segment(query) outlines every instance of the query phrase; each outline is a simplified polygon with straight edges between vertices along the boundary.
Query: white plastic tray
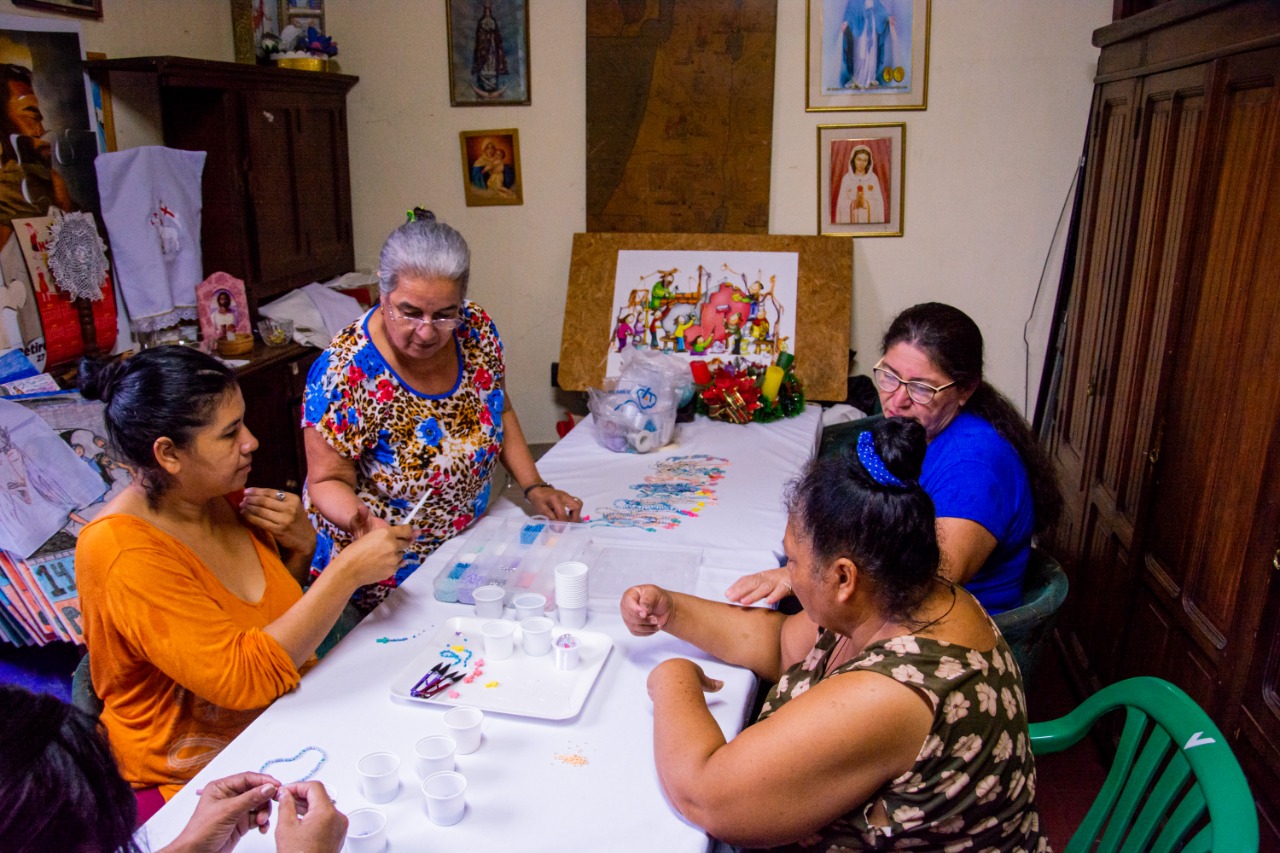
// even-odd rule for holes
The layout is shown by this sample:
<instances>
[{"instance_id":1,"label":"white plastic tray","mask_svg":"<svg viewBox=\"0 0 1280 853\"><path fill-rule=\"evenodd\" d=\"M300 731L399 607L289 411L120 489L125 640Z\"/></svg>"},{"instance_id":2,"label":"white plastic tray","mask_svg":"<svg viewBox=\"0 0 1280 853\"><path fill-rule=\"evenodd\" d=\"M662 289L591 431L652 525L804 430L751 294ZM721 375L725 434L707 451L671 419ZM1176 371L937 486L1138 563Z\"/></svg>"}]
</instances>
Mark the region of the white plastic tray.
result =
<instances>
[{"instance_id":1,"label":"white plastic tray","mask_svg":"<svg viewBox=\"0 0 1280 853\"><path fill-rule=\"evenodd\" d=\"M578 639L581 663L574 669L565 671L555 669L554 652L532 658L523 652L519 622L515 634L515 650L510 658L490 661L485 655L481 627L487 620L474 617L455 617L447 620L432 639L427 648L397 675L390 686L392 696L409 702L449 706L466 705L492 712L553 720L569 719L580 712L613 646L611 638L605 634L578 629L553 628L552 638L568 631ZM438 663L453 663L453 653L467 661L466 672L474 672L477 660L484 660L483 673L470 683L459 682L450 689L427 698L414 697L409 693L425 673Z\"/></svg>"},{"instance_id":2,"label":"white plastic tray","mask_svg":"<svg viewBox=\"0 0 1280 853\"><path fill-rule=\"evenodd\" d=\"M651 583L672 591L696 594L698 577L703 558L703 549L683 546L653 545L628 541L593 540L579 559L589 566L589 608L593 611L617 614L622 595L630 587L639 584Z\"/></svg>"}]
</instances>

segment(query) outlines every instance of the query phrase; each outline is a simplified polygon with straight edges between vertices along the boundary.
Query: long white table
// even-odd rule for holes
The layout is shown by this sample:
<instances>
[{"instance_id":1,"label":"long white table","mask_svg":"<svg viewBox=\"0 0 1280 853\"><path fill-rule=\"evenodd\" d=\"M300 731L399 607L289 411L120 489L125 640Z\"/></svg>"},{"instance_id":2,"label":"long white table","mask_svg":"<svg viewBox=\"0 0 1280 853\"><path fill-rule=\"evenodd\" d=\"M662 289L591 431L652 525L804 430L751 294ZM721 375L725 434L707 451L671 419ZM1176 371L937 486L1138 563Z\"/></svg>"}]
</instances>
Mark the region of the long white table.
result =
<instances>
[{"instance_id":1,"label":"long white table","mask_svg":"<svg viewBox=\"0 0 1280 853\"><path fill-rule=\"evenodd\" d=\"M704 851L709 839L674 812L660 790L652 759L652 707L646 692L646 678L654 665L674 655L702 661L709 675L726 683L709 703L717 721L729 739L742 729L755 689L751 673L713 661L672 637L632 638L616 613L592 612L585 630L607 633L615 645L579 715L560 722L487 713L480 750L457 758L457 768L468 780L466 815L453 827L437 827L428 821L413 758L414 743L425 735L443 733L444 706L405 703L390 696L391 680L428 646L440 625L453 616L471 616L471 606L441 603L433 598L433 579L460 547L456 540L447 544L304 678L299 689L277 701L146 824L142 832L154 850L179 833L195 806L195 791L207 781L243 770L257 770L269 759L294 755L307 746L323 748L328 758L317 775L344 812L371 805L360 793L355 763L367 752L386 750L401 756L401 792L393 802L376 806L388 815L389 850L542 851L585 850ZM592 526L592 537L702 545L707 553L696 591L717 599L729 583L743 572L774 565L785 521L779 500L783 484L801 468L817 445L818 411L813 407L801 417L765 427L740 427L702 420L682 427L675 445L645 456L611 453L593 444L589 422L580 425L539 463L543 476L588 499L588 513L633 490L659 460L700 452L727 460L716 501L675 527L649 530ZM251 834L237 847L238 851L274 850L273 837ZM276 764L269 771L288 782L305 771ZM513 512L510 504L494 508L499 515ZM750 525L739 525L739 513L749 513Z\"/></svg>"}]
</instances>

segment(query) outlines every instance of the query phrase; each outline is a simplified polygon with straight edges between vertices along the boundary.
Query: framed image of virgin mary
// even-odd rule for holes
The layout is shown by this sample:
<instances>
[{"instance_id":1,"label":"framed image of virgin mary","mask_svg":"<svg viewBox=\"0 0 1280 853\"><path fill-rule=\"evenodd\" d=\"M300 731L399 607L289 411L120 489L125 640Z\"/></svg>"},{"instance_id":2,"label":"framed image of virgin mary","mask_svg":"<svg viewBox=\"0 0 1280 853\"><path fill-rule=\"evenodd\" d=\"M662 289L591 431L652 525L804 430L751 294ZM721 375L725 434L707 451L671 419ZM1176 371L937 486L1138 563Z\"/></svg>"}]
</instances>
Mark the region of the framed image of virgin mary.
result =
<instances>
[{"instance_id":1,"label":"framed image of virgin mary","mask_svg":"<svg viewBox=\"0 0 1280 853\"><path fill-rule=\"evenodd\" d=\"M450 101L452 106L527 105L531 103L531 90L529 54L529 20L527 0L446 0L447 26L449 42Z\"/></svg>"},{"instance_id":2,"label":"framed image of virgin mary","mask_svg":"<svg viewBox=\"0 0 1280 853\"><path fill-rule=\"evenodd\" d=\"M852 125L821 125L818 129L819 185L818 217L820 234L834 236L901 236L903 232L903 211L905 123L883 123Z\"/></svg>"},{"instance_id":3,"label":"framed image of virgin mary","mask_svg":"<svg viewBox=\"0 0 1280 853\"><path fill-rule=\"evenodd\" d=\"M927 84L930 0L807 0L806 111L901 110L925 109L927 105Z\"/></svg>"}]
</instances>

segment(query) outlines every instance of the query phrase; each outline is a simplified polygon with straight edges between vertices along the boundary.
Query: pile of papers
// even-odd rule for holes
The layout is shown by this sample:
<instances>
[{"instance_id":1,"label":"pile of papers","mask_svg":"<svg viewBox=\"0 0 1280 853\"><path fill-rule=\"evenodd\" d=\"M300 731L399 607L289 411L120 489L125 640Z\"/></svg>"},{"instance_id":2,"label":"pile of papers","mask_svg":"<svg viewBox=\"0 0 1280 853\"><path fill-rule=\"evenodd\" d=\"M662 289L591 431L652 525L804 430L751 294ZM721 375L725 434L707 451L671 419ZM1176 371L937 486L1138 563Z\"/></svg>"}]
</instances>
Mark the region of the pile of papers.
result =
<instances>
[{"instance_id":1,"label":"pile of papers","mask_svg":"<svg viewBox=\"0 0 1280 853\"><path fill-rule=\"evenodd\" d=\"M79 596L75 577L74 560L77 534L133 479L132 469L117 458L107 442L100 402L83 400L77 392L61 392L0 399L0 640L21 646L63 641L84 644Z\"/></svg>"}]
</instances>

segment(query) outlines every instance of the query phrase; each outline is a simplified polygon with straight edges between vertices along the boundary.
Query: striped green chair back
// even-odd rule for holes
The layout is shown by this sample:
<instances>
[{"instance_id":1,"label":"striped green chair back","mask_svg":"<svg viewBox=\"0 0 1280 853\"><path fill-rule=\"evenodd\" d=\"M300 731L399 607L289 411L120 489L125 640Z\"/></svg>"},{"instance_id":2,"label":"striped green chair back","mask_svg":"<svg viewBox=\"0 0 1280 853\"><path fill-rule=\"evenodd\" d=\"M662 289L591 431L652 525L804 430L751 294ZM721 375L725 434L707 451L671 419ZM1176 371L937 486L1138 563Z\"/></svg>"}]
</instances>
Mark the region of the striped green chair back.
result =
<instances>
[{"instance_id":1,"label":"striped green chair back","mask_svg":"<svg viewBox=\"0 0 1280 853\"><path fill-rule=\"evenodd\" d=\"M1199 706L1177 686L1155 677L1136 677L1107 686L1062 718L1030 725L1031 748L1036 755L1062 751L1080 741L1102 714L1123 707L1126 716L1115 760L1099 794L1066 849L1067 853L1130 851L1213 853L1256 853L1259 846L1259 826L1254 802L1242 769L1219 729Z\"/></svg>"}]
</instances>

